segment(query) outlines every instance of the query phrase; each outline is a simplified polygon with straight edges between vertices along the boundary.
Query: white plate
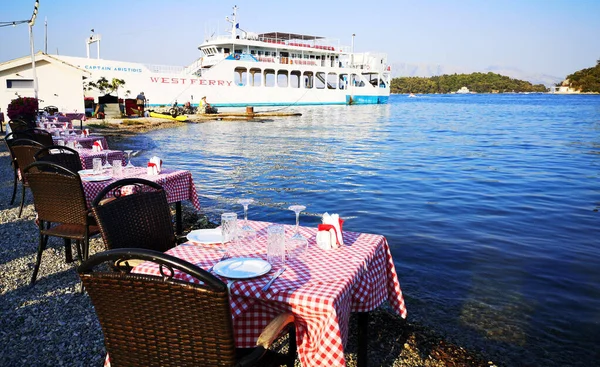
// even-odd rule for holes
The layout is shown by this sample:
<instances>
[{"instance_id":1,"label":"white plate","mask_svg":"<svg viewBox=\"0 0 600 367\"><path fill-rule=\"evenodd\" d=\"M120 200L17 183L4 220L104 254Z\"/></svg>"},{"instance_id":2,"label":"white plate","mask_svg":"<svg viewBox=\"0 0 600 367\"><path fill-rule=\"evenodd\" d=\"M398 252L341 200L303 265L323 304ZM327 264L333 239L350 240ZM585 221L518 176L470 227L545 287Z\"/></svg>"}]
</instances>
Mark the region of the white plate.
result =
<instances>
[{"instance_id":1,"label":"white plate","mask_svg":"<svg viewBox=\"0 0 600 367\"><path fill-rule=\"evenodd\" d=\"M213 229L204 229L194 230L188 233L186 237L192 242L200 244L221 244L222 240L221 228L215 228Z\"/></svg>"},{"instance_id":2,"label":"white plate","mask_svg":"<svg viewBox=\"0 0 600 367\"><path fill-rule=\"evenodd\" d=\"M228 278L237 279L246 279L260 276L268 273L271 269L271 264L264 260L256 258L232 258L221 261L214 266L213 271L217 274Z\"/></svg>"},{"instance_id":3,"label":"white plate","mask_svg":"<svg viewBox=\"0 0 600 367\"><path fill-rule=\"evenodd\" d=\"M112 179L112 176L108 175L93 175L91 176L82 176L81 179L85 181L91 182L104 181Z\"/></svg>"},{"instance_id":4,"label":"white plate","mask_svg":"<svg viewBox=\"0 0 600 367\"><path fill-rule=\"evenodd\" d=\"M86 169L84 170L79 170L78 173L80 176L88 175L92 175L94 174L94 170L92 169Z\"/></svg>"}]
</instances>

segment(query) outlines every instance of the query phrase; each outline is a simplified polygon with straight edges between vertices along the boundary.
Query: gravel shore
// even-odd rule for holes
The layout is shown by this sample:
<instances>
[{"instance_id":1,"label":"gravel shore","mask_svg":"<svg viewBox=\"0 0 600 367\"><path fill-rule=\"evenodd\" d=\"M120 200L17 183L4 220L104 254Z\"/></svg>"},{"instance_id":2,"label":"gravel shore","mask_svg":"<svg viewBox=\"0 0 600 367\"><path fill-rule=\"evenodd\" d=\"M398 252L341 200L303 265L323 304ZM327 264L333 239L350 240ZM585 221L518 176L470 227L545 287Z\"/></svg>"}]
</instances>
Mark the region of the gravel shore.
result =
<instances>
[{"instance_id":1,"label":"gravel shore","mask_svg":"<svg viewBox=\"0 0 600 367\"><path fill-rule=\"evenodd\" d=\"M34 265L38 242L38 231L34 222L35 214L31 195L28 191L22 217L18 218L19 190L15 205L9 205L12 192L12 169L6 146L0 143L0 345L0 366L102 366L105 354L102 332L89 297L78 292L80 283L76 268L79 262L65 263L64 245L62 239L50 238L48 248L44 251L38 279L34 287L28 286ZM370 315L369 366L492 366L493 362L488 362L480 356L448 343L436 333L421 326L403 320L383 307ZM346 357L349 366L356 366L356 320L351 320L350 338L348 343ZM196 228L208 225L203 217L191 212L184 206L187 228ZM91 240L90 255L104 250L102 239L98 237Z\"/></svg>"}]
</instances>

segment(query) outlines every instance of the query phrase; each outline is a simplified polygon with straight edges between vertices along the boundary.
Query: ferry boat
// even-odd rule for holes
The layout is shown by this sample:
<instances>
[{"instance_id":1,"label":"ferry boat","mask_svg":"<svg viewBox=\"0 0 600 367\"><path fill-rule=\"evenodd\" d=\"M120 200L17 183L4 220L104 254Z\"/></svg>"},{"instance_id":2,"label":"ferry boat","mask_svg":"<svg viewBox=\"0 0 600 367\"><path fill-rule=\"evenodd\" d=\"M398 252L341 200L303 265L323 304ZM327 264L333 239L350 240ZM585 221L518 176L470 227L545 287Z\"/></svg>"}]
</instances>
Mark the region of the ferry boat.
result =
<instances>
[{"instance_id":1,"label":"ferry boat","mask_svg":"<svg viewBox=\"0 0 600 367\"><path fill-rule=\"evenodd\" d=\"M219 107L254 106L283 106L337 104L376 104L387 103L390 93L391 69L387 62L387 55L382 53L353 53L353 46L343 46L337 41L318 36L281 32L258 33L246 32L240 28L237 18L237 7L233 7L232 19L226 18L231 24L228 34L210 37L199 46L201 56L190 65L183 67L146 65L146 64L64 56L53 56L92 73L87 80L95 81L102 77L123 79L125 83L124 89L132 91L132 98L143 90L150 106L170 106L176 101L180 104L187 102L197 104L204 95L211 105Z\"/></svg>"}]
</instances>

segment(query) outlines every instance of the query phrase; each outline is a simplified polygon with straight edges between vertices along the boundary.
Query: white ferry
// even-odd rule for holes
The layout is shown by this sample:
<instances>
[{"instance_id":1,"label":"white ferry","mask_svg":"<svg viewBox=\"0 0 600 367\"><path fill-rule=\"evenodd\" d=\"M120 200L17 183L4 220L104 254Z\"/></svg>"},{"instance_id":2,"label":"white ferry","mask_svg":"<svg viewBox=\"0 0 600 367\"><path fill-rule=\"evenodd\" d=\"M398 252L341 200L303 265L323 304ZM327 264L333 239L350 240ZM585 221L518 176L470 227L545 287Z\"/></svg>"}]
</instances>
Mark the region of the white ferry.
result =
<instances>
[{"instance_id":1,"label":"white ferry","mask_svg":"<svg viewBox=\"0 0 600 367\"><path fill-rule=\"evenodd\" d=\"M351 46L342 46L337 42L318 36L279 32L257 34L241 30L236 18L237 7L233 7L232 19L226 18L232 25L227 35L210 37L198 47L202 56L187 67L157 66L135 63L65 56L52 56L91 73L87 80L96 81L101 77L122 79L126 82L123 89L132 91L130 96L123 96L123 90L119 90L120 97L133 98L143 90L150 106L169 106L177 101L180 105L188 101L196 105L204 95L210 104L219 107L250 106L282 106L336 104L376 104L387 103L390 92L391 69L387 62L387 55L379 53L354 53Z\"/></svg>"}]
</instances>

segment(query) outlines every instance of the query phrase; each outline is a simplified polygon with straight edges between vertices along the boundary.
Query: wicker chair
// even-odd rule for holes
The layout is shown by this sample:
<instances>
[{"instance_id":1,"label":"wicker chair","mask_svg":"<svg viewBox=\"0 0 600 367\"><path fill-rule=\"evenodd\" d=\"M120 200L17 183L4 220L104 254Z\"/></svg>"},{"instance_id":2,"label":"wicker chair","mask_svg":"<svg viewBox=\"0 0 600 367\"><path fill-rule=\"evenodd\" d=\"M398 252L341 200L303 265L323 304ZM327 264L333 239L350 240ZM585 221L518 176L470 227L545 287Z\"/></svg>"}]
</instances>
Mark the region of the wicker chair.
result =
<instances>
[{"instance_id":1,"label":"wicker chair","mask_svg":"<svg viewBox=\"0 0 600 367\"><path fill-rule=\"evenodd\" d=\"M33 128L34 129L29 129L22 131L25 133L31 135L33 139L31 140L34 140L40 143L45 146L50 146L54 145L53 139L52 138L52 134L48 131L43 129Z\"/></svg>"},{"instance_id":2,"label":"wicker chair","mask_svg":"<svg viewBox=\"0 0 600 367\"><path fill-rule=\"evenodd\" d=\"M4 137L4 142L6 146L10 156L10 162L13 168L14 177L13 178L13 192L10 204L11 206L14 202L15 196L16 196L17 184L19 180L18 173L18 168L14 157L10 148L10 144L16 140L21 139L26 139L33 140L31 136L28 134L23 133L19 131L20 132L12 132L8 134Z\"/></svg>"},{"instance_id":3,"label":"wicker chair","mask_svg":"<svg viewBox=\"0 0 600 367\"><path fill-rule=\"evenodd\" d=\"M12 133L13 132L25 130L31 128L31 126L26 122L22 120L18 119L13 119L8 122L8 123Z\"/></svg>"},{"instance_id":4,"label":"wicker chair","mask_svg":"<svg viewBox=\"0 0 600 367\"><path fill-rule=\"evenodd\" d=\"M76 150L69 148L65 146L48 146L41 149L34 155L36 161L50 162L55 163L73 172L77 172L83 169L79 154Z\"/></svg>"},{"instance_id":5,"label":"wicker chair","mask_svg":"<svg viewBox=\"0 0 600 367\"><path fill-rule=\"evenodd\" d=\"M289 346L287 355L279 355L288 366L293 366L296 354L294 316L289 313L280 314L266 327L257 341L256 347L243 357L236 357L232 320L227 285L213 275L194 265L172 256L151 250L137 249L117 249L96 254L79 266L78 272L95 308L104 336L105 345L112 367L127 366L182 366L238 366L265 365L263 361L268 349L283 331L289 328ZM127 263L131 260L145 260L160 264L164 276L143 275L126 272L102 272L93 268L104 263L111 264L115 262ZM174 269L199 280L202 284L189 283L172 279Z\"/></svg>"},{"instance_id":6,"label":"wicker chair","mask_svg":"<svg viewBox=\"0 0 600 367\"><path fill-rule=\"evenodd\" d=\"M128 248L143 248L163 252L177 245L176 239L173 228L171 213L164 189L158 183L138 178L127 178L112 183L107 186L97 195L92 204L92 210L98 224L107 249ZM124 194L125 186L132 193L128 195Z\"/></svg>"},{"instance_id":7,"label":"wicker chair","mask_svg":"<svg viewBox=\"0 0 600 367\"><path fill-rule=\"evenodd\" d=\"M75 240L79 257L87 259L89 251L89 238L99 233L99 229L86 203L86 199L80 176L72 171L53 163L43 162L34 162L24 169L24 175L29 185L33 195L34 203L38 216L38 225L40 237L35 267L30 284L35 283L41 261L42 253L46 246L49 235L65 239L66 262L72 262L71 247L71 240Z\"/></svg>"},{"instance_id":8,"label":"wicker chair","mask_svg":"<svg viewBox=\"0 0 600 367\"><path fill-rule=\"evenodd\" d=\"M11 156L14 160L13 166L15 173L15 178L21 181L22 191L19 215L21 217L24 205L26 188L29 187L27 180L23 176L22 167L26 167L35 161L34 154L44 146L35 141L27 139L12 139L8 141L8 145ZM11 205L13 204L16 193L16 181L15 179L13 189L13 195L11 201Z\"/></svg>"}]
</instances>

